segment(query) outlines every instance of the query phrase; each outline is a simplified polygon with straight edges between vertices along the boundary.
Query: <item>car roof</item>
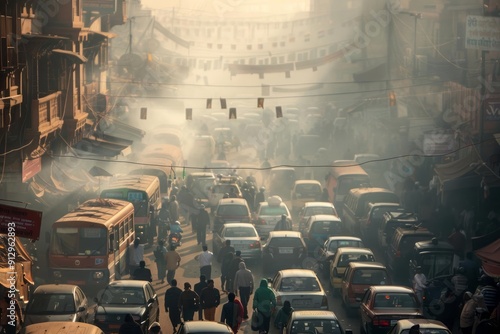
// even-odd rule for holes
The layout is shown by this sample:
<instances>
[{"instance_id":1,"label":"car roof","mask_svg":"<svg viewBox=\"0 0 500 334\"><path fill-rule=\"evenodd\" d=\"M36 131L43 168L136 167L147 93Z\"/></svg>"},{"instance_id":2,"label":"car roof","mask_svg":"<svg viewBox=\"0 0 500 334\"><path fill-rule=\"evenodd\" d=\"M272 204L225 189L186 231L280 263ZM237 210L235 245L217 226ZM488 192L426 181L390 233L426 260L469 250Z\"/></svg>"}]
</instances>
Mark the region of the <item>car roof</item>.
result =
<instances>
[{"instance_id":1,"label":"car roof","mask_svg":"<svg viewBox=\"0 0 500 334\"><path fill-rule=\"evenodd\" d=\"M331 215L321 214L319 215L312 215L310 218L311 221L330 221L341 222L341 219L334 215Z\"/></svg>"},{"instance_id":2,"label":"car roof","mask_svg":"<svg viewBox=\"0 0 500 334\"><path fill-rule=\"evenodd\" d=\"M230 227L249 227L253 229L255 229L254 225L250 223L225 223L224 226L225 228Z\"/></svg>"},{"instance_id":3,"label":"car roof","mask_svg":"<svg viewBox=\"0 0 500 334\"><path fill-rule=\"evenodd\" d=\"M362 240L361 239L357 237L347 236L332 236L327 239L328 241L345 240L358 241L362 242Z\"/></svg>"},{"instance_id":4,"label":"car roof","mask_svg":"<svg viewBox=\"0 0 500 334\"><path fill-rule=\"evenodd\" d=\"M321 183L319 181L315 180L297 180L296 179L295 184L316 184L321 186Z\"/></svg>"},{"instance_id":5,"label":"car roof","mask_svg":"<svg viewBox=\"0 0 500 334\"><path fill-rule=\"evenodd\" d=\"M402 319L398 321L398 326L399 324L400 328L407 329L411 328L413 326L418 324L421 328L425 329L426 328L434 328L445 329L450 330L441 322L436 320L419 318L415 318L413 319Z\"/></svg>"},{"instance_id":6,"label":"car roof","mask_svg":"<svg viewBox=\"0 0 500 334\"><path fill-rule=\"evenodd\" d=\"M333 207L333 204L328 202L306 202L304 205L304 207L311 207L315 206L320 207Z\"/></svg>"},{"instance_id":7,"label":"car roof","mask_svg":"<svg viewBox=\"0 0 500 334\"><path fill-rule=\"evenodd\" d=\"M337 254L348 253L370 254L374 255L373 254L373 252L368 248L364 248L348 247L341 247L337 250Z\"/></svg>"},{"instance_id":8,"label":"car roof","mask_svg":"<svg viewBox=\"0 0 500 334\"><path fill-rule=\"evenodd\" d=\"M241 198L222 198L224 199L220 199L218 204L221 205L221 204L226 205L247 205L246 200Z\"/></svg>"},{"instance_id":9,"label":"car roof","mask_svg":"<svg viewBox=\"0 0 500 334\"><path fill-rule=\"evenodd\" d=\"M378 293L385 293L383 292L392 293L402 292L405 293L412 293L414 292L411 288L403 286L388 285L384 285L382 286L371 286L370 288L373 292Z\"/></svg>"},{"instance_id":10,"label":"car roof","mask_svg":"<svg viewBox=\"0 0 500 334\"><path fill-rule=\"evenodd\" d=\"M336 315L333 311L319 310L298 310L293 312L292 313L291 318L292 320L307 319L327 319L338 320L337 316Z\"/></svg>"},{"instance_id":11,"label":"car roof","mask_svg":"<svg viewBox=\"0 0 500 334\"><path fill-rule=\"evenodd\" d=\"M300 238L302 237L301 232L295 231L272 231L270 232L269 233L269 238L276 237L289 237Z\"/></svg>"},{"instance_id":12,"label":"car roof","mask_svg":"<svg viewBox=\"0 0 500 334\"><path fill-rule=\"evenodd\" d=\"M218 322L206 321L189 321L184 323L183 325L187 332L192 333L210 333L214 332L216 333L220 333L227 330L227 333L232 333L231 328L227 325L223 323Z\"/></svg>"},{"instance_id":13,"label":"car roof","mask_svg":"<svg viewBox=\"0 0 500 334\"><path fill-rule=\"evenodd\" d=\"M378 268L382 269L386 269L386 266L381 263L377 262L350 262L349 265L351 267L354 269L355 268L371 268L378 269Z\"/></svg>"},{"instance_id":14,"label":"car roof","mask_svg":"<svg viewBox=\"0 0 500 334\"><path fill-rule=\"evenodd\" d=\"M390 206L401 207L401 205L400 203L390 202L369 202L368 205L371 208L382 207L386 206Z\"/></svg>"},{"instance_id":15,"label":"car roof","mask_svg":"<svg viewBox=\"0 0 500 334\"><path fill-rule=\"evenodd\" d=\"M39 334L52 333L67 334L71 333L86 334L102 334L103 332L100 328L94 325L80 322L56 321L48 321L50 322L45 322L33 324L26 326L22 332L26 334Z\"/></svg>"},{"instance_id":16,"label":"car roof","mask_svg":"<svg viewBox=\"0 0 500 334\"><path fill-rule=\"evenodd\" d=\"M139 280L116 280L109 283L108 286L119 286L138 287L142 287L148 284L150 282Z\"/></svg>"},{"instance_id":17,"label":"car roof","mask_svg":"<svg viewBox=\"0 0 500 334\"><path fill-rule=\"evenodd\" d=\"M306 269L286 269L278 271L282 277L313 277L317 278L317 277L316 273L312 270Z\"/></svg>"},{"instance_id":18,"label":"car roof","mask_svg":"<svg viewBox=\"0 0 500 334\"><path fill-rule=\"evenodd\" d=\"M44 285L39 285L34 292L35 293L67 293L71 294L77 288L79 288L75 285L67 284L42 284Z\"/></svg>"}]
</instances>

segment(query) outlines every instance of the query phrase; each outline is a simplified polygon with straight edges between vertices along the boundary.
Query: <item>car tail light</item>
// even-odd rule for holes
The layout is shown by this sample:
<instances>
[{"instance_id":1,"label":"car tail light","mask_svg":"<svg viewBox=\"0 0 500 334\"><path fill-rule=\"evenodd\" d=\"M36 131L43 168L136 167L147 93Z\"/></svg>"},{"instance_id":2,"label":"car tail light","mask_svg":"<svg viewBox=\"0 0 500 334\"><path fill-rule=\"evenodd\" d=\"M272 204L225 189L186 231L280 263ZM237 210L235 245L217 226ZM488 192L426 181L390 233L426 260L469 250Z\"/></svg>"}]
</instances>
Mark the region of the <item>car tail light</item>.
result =
<instances>
[{"instance_id":1,"label":"car tail light","mask_svg":"<svg viewBox=\"0 0 500 334\"><path fill-rule=\"evenodd\" d=\"M390 321L386 319L373 318L373 325L375 326L386 327L390 326Z\"/></svg>"},{"instance_id":2,"label":"car tail light","mask_svg":"<svg viewBox=\"0 0 500 334\"><path fill-rule=\"evenodd\" d=\"M251 243L249 247L252 248L260 248L261 245L259 241L255 241L254 243Z\"/></svg>"},{"instance_id":3,"label":"car tail light","mask_svg":"<svg viewBox=\"0 0 500 334\"><path fill-rule=\"evenodd\" d=\"M328 308L328 301L326 296L323 296L322 300L321 307L325 307Z\"/></svg>"}]
</instances>

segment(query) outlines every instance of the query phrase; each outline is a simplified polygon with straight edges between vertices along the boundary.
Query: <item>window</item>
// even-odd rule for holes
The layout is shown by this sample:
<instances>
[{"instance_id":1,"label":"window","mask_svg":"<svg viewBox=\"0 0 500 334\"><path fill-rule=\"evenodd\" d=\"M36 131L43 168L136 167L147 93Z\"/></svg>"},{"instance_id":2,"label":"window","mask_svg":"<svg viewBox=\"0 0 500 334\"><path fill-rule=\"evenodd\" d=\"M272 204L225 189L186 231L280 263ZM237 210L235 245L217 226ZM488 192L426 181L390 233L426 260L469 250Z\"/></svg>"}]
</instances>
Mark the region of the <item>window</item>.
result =
<instances>
[{"instance_id":1,"label":"window","mask_svg":"<svg viewBox=\"0 0 500 334\"><path fill-rule=\"evenodd\" d=\"M290 333L293 334L310 333L341 334L342 332L339 324L337 320L327 319L316 319L312 320L298 320L294 321L291 325Z\"/></svg>"},{"instance_id":2,"label":"window","mask_svg":"<svg viewBox=\"0 0 500 334\"><path fill-rule=\"evenodd\" d=\"M287 237L280 238L282 237L274 237L276 238L272 238L269 242L269 247L302 247L303 245L300 238Z\"/></svg>"},{"instance_id":3,"label":"window","mask_svg":"<svg viewBox=\"0 0 500 334\"><path fill-rule=\"evenodd\" d=\"M124 240L124 225L122 222L119 226L119 238L120 242Z\"/></svg>"},{"instance_id":4,"label":"window","mask_svg":"<svg viewBox=\"0 0 500 334\"><path fill-rule=\"evenodd\" d=\"M371 285L382 285L387 283L387 274L385 270L379 269L359 269L355 271L352 281L352 284Z\"/></svg>"},{"instance_id":5,"label":"window","mask_svg":"<svg viewBox=\"0 0 500 334\"><path fill-rule=\"evenodd\" d=\"M285 292L298 291L321 291L319 283L316 278L312 277L286 277L281 280L279 291Z\"/></svg>"},{"instance_id":6,"label":"window","mask_svg":"<svg viewBox=\"0 0 500 334\"><path fill-rule=\"evenodd\" d=\"M33 298L30 302L28 307L27 314L32 315L45 315L66 314L70 314L75 313L75 304L74 299L72 294L62 294L60 293L56 294L52 294L38 293L34 294Z\"/></svg>"},{"instance_id":7,"label":"window","mask_svg":"<svg viewBox=\"0 0 500 334\"><path fill-rule=\"evenodd\" d=\"M245 237L255 237L257 236L255 231L253 228L239 227L227 227L225 231L225 235L223 235L227 238L232 238L236 237L240 238Z\"/></svg>"},{"instance_id":8,"label":"window","mask_svg":"<svg viewBox=\"0 0 500 334\"><path fill-rule=\"evenodd\" d=\"M106 230L103 228L88 228L66 227L57 227L54 231L50 246L50 253L57 255L96 255L107 254L107 247Z\"/></svg>"},{"instance_id":9,"label":"window","mask_svg":"<svg viewBox=\"0 0 500 334\"><path fill-rule=\"evenodd\" d=\"M411 295L407 293L378 293L375 297L373 308L418 308L418 304L415 296Z\"/></svg>"},{"instance_id":10,"label":"window","mask_svg":"<svg viewBox=\"0 0 500 334\"><path fill-rule=\"evenodd\" d=\"M260 215L263 216L272 216L281 215L283 214L288 215L288 213L285 207L283 206L262 206L260 211Z\"/></svg>"}]
</instances>

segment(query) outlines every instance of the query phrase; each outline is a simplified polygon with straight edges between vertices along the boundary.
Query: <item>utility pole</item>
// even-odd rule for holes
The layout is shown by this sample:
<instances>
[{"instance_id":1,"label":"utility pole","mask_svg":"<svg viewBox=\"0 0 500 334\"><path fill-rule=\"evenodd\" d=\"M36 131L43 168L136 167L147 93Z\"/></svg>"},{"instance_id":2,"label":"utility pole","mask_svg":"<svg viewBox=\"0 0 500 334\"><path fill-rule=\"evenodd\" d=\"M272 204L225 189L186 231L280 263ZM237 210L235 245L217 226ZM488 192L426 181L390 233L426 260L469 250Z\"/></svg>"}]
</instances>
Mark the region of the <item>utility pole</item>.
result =
<instances>
[{"instance_id":1,"label":"utility pole","mask_svg":"<svg viewBox=\"0 0 500 334\"><path fill-rule=\"evenodd\" d=\"M422 14L420 13L412 13L409 15L414 16L415 20L414 21L414 38L413 57L413 77L416 77L418 73L417 66L417 30L418 18L419 20L422 16Z\"/></svg>"}]
</instances>

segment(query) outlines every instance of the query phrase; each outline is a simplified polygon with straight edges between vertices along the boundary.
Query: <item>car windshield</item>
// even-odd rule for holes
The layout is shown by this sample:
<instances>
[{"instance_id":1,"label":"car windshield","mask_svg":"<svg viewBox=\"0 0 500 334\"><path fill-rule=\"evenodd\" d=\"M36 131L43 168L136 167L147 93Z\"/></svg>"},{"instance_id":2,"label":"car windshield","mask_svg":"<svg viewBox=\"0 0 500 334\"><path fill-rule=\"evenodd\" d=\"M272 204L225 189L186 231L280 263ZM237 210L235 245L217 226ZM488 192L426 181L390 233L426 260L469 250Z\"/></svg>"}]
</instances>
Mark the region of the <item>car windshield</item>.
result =
<instances>
[{"instance_id":1,"label":"car windshield","mask_svg":"<svg viewBox=\"0 0 500 334\"><path fill-rule=\"evenodd\" d=\"M220 184L222 185L217 185L213 186L212 191L214 193L220 193L225 194L223 193L228 193L228 194L234 191L236 193L240 193L235 185L227 184Z\"/></svg>"},{"instance_id":2,"label":"car windshield","mask_svg":"<svg viewBox=\"0 0 500 334\"><path fill-rule=\"evenodd\" d=\"M357 269L355 272L352 280L352 284L369 285L369 286L374 285L383 285L388 284L387 279L387 272L382 269L374 269L369 268L365 269Z\"/></svg>"},{"instance_id":3,"label":"car windshield","mask_svg":"<svg viewBox=\"0 0 500 334\"><path fill-rule=\"evenodd\" d=\"M249 214L247 207L242 205L219 205L219 206L217 210L217 215L222 216L248 216Z\"/></svg>"},{"instance_id":4,"label":"car windshield","mask_svg":"<svg viewBox=\"0 0 500 334\"><path fill-rule=\"evenodd\" d=\"M305 217L309 217L315 215L338 215L332 207L310 207L305 209L304 214Z\"/></svg>"},{"instance_id":5,"label":"car windshield","mask_svg":"<svg viewBox=\"0 0 500 334\"><path fill-rule=\"evenodd\" d=\"M329 236L333 235L337 235L341 233L342 229L341 224L341 222L337 221L318 221L314 222L311 228L311 233L316 234L324 234Z\"/></svg>"},{"instance_id":6,"label":"car windshield","mask_svg":"<svg viewBox=\"0 0 500 334\"><path fill-rule=\"evenodd\" d=\"M288 213L285 206L262 206L260 211L260 215L263 216L270 216L281 215L283 214L288 215Z\"/></svg>"},{"instance_id":7,"label":"car windshield","mask_svg":"<svg viewBox=\"0 0 500 334\"><path fill-rule=\"evenodd\" d=\"M71 314L75 313L75 304L74 299L72 294L40 294L36 293L31 301L30 299L29 307L27 313L30 315L52 315Z\"/></svg>"},{"instance_id":8,"label":"car windshield","mask_svg":"<svg viewBox=\"0 0 500 334\"><path fill-rule=\"evenodd\" d=\"M316 184L297 184L295 190L296 193L306 197L309 196L313 196L313 197L319 194L321 194L322 191L320 185Z\"/></svg>"},{"instance_id":9,"label":"car windshield","mask_svg":"<svg viewBox=\"0 0 500 334\"><path fill-rule=\"evenodd\" d=\"M140 287L109 286L108 286L104 291L101 297L100 304L113 305L125 305L123 304L132 305L141 305L145 304L145 298L143 289Z\"/></svg>"},{"instance_id":10,"label":"car windshield","mask_svg":"<svg viewBox=\"0 0 500 334\"><path fill-rule=\"evenodd\" d=\"M108 245L107 240L107 230L104 228L82 227L58 227L53 230L50 246L50 253L57 255L100 255L107 254Z\"/></svg>"},{"instance_id":11,"label":"car windshield","mask_svg":"<svg viewBox=\"0 0 500 334\"><path fill-rule=\"evenodd\" d=\"M318 280L314 277L286 277L281 280L280 288L279 286L279 291L284 292L307 291L311 291L316 292L321 291L320 286Z\"/></svg>"},{"instance_id":12,"label":"car windshield","mask_svg":"<svg viewBox=\"0 0 500 334\"><path fill-rule=\"evenodd\" d=\"M414 295L407 293L394 293L392 292L388 293L380 292L375 295L373 307L376 308L418 308L418 303Z\"/></svg>"},{"instance_id":13,"label":"car windshield","mask_svg":"<svg viewBox=\"0 0 500 334\"><path fill-rule=\"evenodd\" d=\"M347 267L350 262L374 262L375 260L373 255L371 254L361 254L355 253L353 254L342 254L338 262L337 267Z\"/></svg>"},{"instance_id":14,"label":"car windshield","mask_svg":"<svg viewBox=\"0 0 500 334\"><path fill-rule=\"evenodd\" d=\"M339 247L362 247L364 246L362 242L361 241L353 240L334 240L336 241L331 241L328 247L328 251L335 253Z\"/></svg>"},{"instance_id":15,"label":"car windshield","mask_svg":"<svg viewBox=\"0 0 500 334\"><path fill-rule=\"evenodd\" d=\"M300 238L288 237L274 237L268 242L269 247L301 247L303 246Z\"/></svg>"},{"instance_id":16,"label":"car windshield","mask_svg":"<svg viewBox=\"0 0 500 334\"><path fill-rule=\"evenodd\" d=\"M323 333L341 334L342 332L341 328L337 320L327 319L318 319L310 320L306 319L302 320L296 320L292 322L290 330L290 334L315 333Z\"/></svg>"},{"instance_id":17,"label":"car windshield","mask_svg":"<svg viewBox=\"0 0 500 334\"><path fill-rule=\"evenodd\" d=\"M256 231L251 227L227 227L224 233L224 237L231 238L257 237Z\"/></svg>"}]
</instances>

